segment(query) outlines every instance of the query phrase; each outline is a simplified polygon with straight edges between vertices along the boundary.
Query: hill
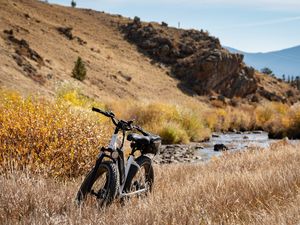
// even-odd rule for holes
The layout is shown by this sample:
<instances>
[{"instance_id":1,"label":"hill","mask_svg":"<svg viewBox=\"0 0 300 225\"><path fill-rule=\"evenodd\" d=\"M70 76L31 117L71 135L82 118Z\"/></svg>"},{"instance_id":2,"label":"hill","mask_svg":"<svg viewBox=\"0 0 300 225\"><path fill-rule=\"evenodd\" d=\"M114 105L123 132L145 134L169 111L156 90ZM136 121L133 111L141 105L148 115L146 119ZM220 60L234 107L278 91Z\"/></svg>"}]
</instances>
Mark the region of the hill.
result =
<instances>
[{"instance_id":1,"label":"hill","mask_svg":"<svg viewBox=\"0 0 300 225\"><path fill-rule=\"evenodd\" d=\"M51 5L32 0L18 1L3 0L0 6L0 40L1 52L0 56L1 66L0 74L1 78L1 86L9 87L25 93L30 93L53 96L57 90L66 83L70 86L78 87L85 94L94 98L130 98L158 100L162 96L187 101L194 98L185 95L177 88L178 80L166 75L167 69L151 64L151 60L137 51L136 47L124 40L123 35L118 28L117 21L128 20L121 17L88 10L74 9L55 5ZM87 78L83 83L71 78L71 72L78 56L82 57L86 65L87 71Z\"/></svg>"},{"instance_id":2,"label":"hill","mask_svg":"<svg viewBox=\"0 0 300 225\"><path fill-rule=\"evenodd\" d=\"M300 76L300 71L299 67L300 59L300 46L296 46L294 47L281 50L264 53L249 53L240 51L233 48L227 47L228 50L234 53L239 53L244 55L244 59L247 64L252 66L256 69L259 70L265 67L270 68L278 78L282 78L283 73L287 79L289 74L291 76Z\"/></svg>"},{"instance_id":3,"label":"hill","mask_svg":"<svg viewBox=\"0 0 300 225\"><path fill-rule=\"evenodd\" d=\"M165 24L145 23L118 15L113 15L86 9L75 9L56 5L52 5L33 0L2 0L0 7L0 45L1 49L0 58L1 63L0 78L0 85L18 90L25 94L29 93L53 96L62 85L66 84L77 87L86 95L97 99L110 98L132 98L138 100L144 99L154 101L197 102L201 95L211 96L218 95L230 98L237 97L256 101L263 99L294 102L298 99L299 93L284 82L262 75L252 70L243 63L243 57L239 54L232 54L222 47L218 39L203 31L185 30L170 28ZM80 82L71 77L71 73L74 63L79 56L84 60L88 73L86 80Z\"/></svg>"}]
</instances>

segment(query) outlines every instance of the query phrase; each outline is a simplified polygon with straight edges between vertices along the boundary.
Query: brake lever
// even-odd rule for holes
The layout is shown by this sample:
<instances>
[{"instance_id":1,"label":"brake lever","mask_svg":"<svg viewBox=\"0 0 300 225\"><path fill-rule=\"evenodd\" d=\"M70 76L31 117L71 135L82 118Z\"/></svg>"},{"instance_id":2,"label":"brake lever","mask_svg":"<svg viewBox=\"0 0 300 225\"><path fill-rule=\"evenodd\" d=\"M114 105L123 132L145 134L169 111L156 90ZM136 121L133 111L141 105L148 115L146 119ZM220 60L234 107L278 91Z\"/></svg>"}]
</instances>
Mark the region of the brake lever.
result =
<instances>
[{"instance_id":1,"label":"brake lever","mask_svg":"<svg viewBox=\"0 0 300 225\"><path fill-rule=\"evenodd\" d=\"M145 136L150 136L150 134L142 129L140 126L135 125L134 128L144 135Z\"/></svg>"},{"instance_id":2,"label":"brake lever","mask_svg":"<svg viewBox=\"0 0 300 225\"><path fill-rule=\"evenodd\" d=\"M108 113L111 117L115 117L115 115L112 111L108 111Z\"/></svg>"}]
</instances>

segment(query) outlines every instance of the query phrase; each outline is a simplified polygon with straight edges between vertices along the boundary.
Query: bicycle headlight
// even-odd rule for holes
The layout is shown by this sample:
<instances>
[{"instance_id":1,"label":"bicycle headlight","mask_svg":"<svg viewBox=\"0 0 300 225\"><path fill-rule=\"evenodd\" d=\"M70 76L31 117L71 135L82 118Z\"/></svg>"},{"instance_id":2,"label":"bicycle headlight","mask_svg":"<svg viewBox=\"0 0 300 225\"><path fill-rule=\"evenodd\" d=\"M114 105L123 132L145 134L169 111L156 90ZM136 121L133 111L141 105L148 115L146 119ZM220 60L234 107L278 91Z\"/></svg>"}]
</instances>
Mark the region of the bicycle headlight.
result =
<instances>
[{"instance_id":1,"label":"bicycle headlight","mask_svg":"<svg viewBox=\"0 0 300 225\"><path fill-rule=\"evenodd\" d=\"M113 151L111 154L111 156L113 159L117 159L119 155L117 151Z\"/></svg>"}]
</instances>

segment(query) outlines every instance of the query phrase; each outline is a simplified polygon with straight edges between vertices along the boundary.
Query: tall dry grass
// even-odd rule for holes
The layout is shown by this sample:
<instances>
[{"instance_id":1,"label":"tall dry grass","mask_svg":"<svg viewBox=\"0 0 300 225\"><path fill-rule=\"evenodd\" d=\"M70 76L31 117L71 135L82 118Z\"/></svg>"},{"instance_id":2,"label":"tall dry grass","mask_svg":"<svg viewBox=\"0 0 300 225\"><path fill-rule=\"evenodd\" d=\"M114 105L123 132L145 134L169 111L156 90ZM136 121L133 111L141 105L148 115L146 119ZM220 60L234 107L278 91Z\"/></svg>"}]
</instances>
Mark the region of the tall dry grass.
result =
<instances>
[{"instance_id":1,"label":"tall dry grass","mask_svg":"<svg viewBox=\"0 0 300 225\"><path fill-rule=\"evenodd\" d=\"M74 203L74 198L82 179L60 181L49 179L23 171L13 171L0 175L0 224L147 224L238 224L299 225L300 218L300 145L293 146L282 143L273 146L267 150L254 149L238 153L227 154L206 164L182 164L162 166L155 166L156 181L154 191L149 197L141 199L132 199L123 206L116 202L108 208L99 211L94 205L87 205L79 209Z\"/></svg>"}]
</instances>

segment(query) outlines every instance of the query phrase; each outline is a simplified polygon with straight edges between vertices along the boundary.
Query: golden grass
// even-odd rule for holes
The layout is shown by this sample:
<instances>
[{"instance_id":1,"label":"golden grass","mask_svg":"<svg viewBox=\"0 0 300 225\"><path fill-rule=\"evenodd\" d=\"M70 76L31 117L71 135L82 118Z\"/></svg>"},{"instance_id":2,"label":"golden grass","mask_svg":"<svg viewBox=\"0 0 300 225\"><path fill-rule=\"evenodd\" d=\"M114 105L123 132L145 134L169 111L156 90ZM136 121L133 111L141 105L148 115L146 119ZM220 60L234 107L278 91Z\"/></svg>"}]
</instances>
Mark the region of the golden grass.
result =
<instances>
[{"instance_id":1,"label":"golden grass","mask_svg":"<svg viewBox=\"0 0 300 225\"><path fill-rule=\"evenodd\" d=\"M19 94L5 90L0 90L0 218L0 224L208 224L300 224L300 156L299 145L295 146L287 145L283 142L273 146L268 150L250 150L242 153L226 154L206 164L186 164L162 166L155 165L155 173L156 177L155 192L145 199L131 199L124 208L117 202L110 207L99 211L94 205L87 205L83 208L77 208L74 203L74 198L85 173L92 167L99 147L105 143L111 127L103 117L99 117L90 111L91 104L113 109L117 115L129 118L135 117L138 123L151 131L160 133L168 142L187 142L191 140L199 140L214 130L249 129L261 128L294 135L300 133L300 115L299 104L291 107L276 103L266 103L257 107L252 106L213 108L203 105L196 106L155 103L98 103L75 93L62 93L54 103L46 99L22 98Z\"/></svg>"},{"instance_id":2,"label":"golden grass","mask_svg":"<svg viewBox=\"0 0 300 225\"><path fill-rule=\"evenodd\" d=\"M32 171L44 173L53 176L64 176L75 177L81 174L83 170L91 166L93 158L98 152L98 147L107 140L107 125L100 123L98 119L92 114L81 108L74 108L60 102L52 102L42 99L36 99L31 97L23 99L16 93L2 90L0 102L0 169L5 170L11 167L16 167L20 169L26 167Z\"/></svg>"},{"instance_id":3,"label":"golden grass","mask_svg":"<svg viewBox=\"0 0 300 225\"><path fill-rule=\"evenodd\" d=\"M87 205L82 208L76 208L74 198L82 179L59 181L25 172L8 172L0 176L0 224L260 224L276 225L281 224L296 225L300 223L300 145L294 146L283 144L274 145L268 150L253 149L244 152L227 154L206 164L183 164L177 165L155 166L156 181L154 191L149 197L142 199L132 199L122 207L118 202L103 210L99 210L93 205Z\"/></svg>"},{"instance_id":4,"label":"golden grass","mask_svg":"<svg viewBox=\"0 0 300 225\"><path fill-rule=\"evenodd\" d=\"M300 105L289 106L279 103L264 103L256 107L244 105L238 108L227 106L223 108L212 108L205 104L193 105L181 105L161 103L138 103L131 101L115 101L100 103L86 97L76 90L67 89L59 92L57 99L53 101L31 97L22 98L18 93L6 90L0 90L0 171L11 167L26 168L34 172L44 173L51 176L60 177L76 177L92 165L93 159L98 152L98 147L105 145L112 130L112 126L109 120L101 116L96 115L90 110L92 106L113 110L119 118L136 119L136 123L140 125L147 130L160 135L165 143L187 143L191 141L200 141L208 138L213 131L243 130L262 129L269 132L275 137L300 137Z\"/></svg>"},{"instance_id":5,"label":"golden grass","mask_svg":"<svg viewBox=\"0 0 300 225\"><path fill-rule=\"evenodd\" d=\"M169 104L157 102L138 102L130 100L123 100L115 101L115 100L100 102L90 99L81 94L78 90L67 87L58 92L57 100L60 102L66 102L73 106L89 109L93 106L96 106L108 110L112 110L116 114L118 118L127 119L133 119L141 126L145 129L161 136L164 143L187 143L190 141L200 141L208 138L211 132L207 126L206 128L206 123L201 114L206 110L203 107L209 108L203 104L199 104L199 106L192 106L188 107L175 104Z\"/></svg>"},{"instance_id":6,"label":"golden grass","mask_svg":"<svg viewBox=\"0 0 300 225\"><path fill-rule=\"evenodd\" d=\"M235 130L240 131L261 129L269 133L271 137L278 138L282 138L287 136L291 138L300 138L300 104L296 104L292 106L277 102L262 102L256 105L249 105L243 104L237 107L222 104L217 106L200 103L196 105L188 102L181 105L169 103L153 102L138 102L130 100L108 101L100 103L86 97L76 90L66 88L59 92L58 99L69 103L74 106L79 106L87 109L94 105L104 108L113 110L116 114L122 118L131 119L136 119L137 123L154 133L160 134L165 143L187 143L191 141L201 141L210 137L211 132L230 131Z\"/></svg>"}]
</instances>

